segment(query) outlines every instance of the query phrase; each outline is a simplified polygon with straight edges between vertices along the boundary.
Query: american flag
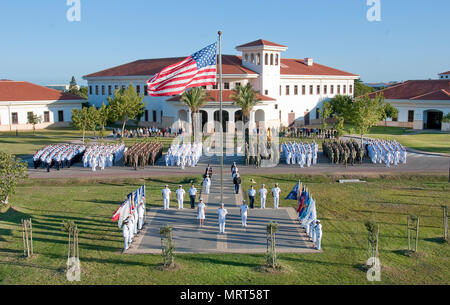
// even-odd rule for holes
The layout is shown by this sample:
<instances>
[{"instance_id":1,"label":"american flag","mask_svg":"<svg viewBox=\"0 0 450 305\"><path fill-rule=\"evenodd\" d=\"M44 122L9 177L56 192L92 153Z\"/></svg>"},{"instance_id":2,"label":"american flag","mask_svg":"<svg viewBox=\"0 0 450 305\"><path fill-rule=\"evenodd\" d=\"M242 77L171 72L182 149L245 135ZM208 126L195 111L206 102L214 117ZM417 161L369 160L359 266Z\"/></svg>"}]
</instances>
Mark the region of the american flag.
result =
<instances>
[{"instance_id":1,"label":"american flag","mask_svg":"<svg viewBox=\"0 0 450 305\"><path fill-rule=\"evenodd\" d=\"M217 42L204 48L181 61L165 68L147 82L148 88L148 94L151 96L168 96L182 94L187 88L201 86L212 85L216 85L216 56Z\"/></svg>"}]
</instances>

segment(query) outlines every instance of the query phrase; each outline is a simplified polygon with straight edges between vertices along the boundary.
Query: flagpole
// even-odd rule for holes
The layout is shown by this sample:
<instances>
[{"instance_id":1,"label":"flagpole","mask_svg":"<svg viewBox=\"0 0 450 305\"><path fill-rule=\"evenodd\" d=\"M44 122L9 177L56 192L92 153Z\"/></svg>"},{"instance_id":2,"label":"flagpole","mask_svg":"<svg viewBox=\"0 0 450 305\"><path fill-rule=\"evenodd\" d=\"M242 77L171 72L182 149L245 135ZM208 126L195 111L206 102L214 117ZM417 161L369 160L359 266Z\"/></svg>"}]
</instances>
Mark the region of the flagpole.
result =
<instances>
[{"instance_id":1,"label":"flagpole","mask_svg":"<svg viewBox=\"0 0 450 305\"><path fill-rule=\"evenodd\" d=\"M220 137L220 202L222 205L223 201L223 124L222 103L222 64L221 43L221 38L222 32L218 30L219 45L218 43L219 49L219 91L220 113L219 115L220 119L220 126L221 130Z\"/></svg>"}]
</instances>

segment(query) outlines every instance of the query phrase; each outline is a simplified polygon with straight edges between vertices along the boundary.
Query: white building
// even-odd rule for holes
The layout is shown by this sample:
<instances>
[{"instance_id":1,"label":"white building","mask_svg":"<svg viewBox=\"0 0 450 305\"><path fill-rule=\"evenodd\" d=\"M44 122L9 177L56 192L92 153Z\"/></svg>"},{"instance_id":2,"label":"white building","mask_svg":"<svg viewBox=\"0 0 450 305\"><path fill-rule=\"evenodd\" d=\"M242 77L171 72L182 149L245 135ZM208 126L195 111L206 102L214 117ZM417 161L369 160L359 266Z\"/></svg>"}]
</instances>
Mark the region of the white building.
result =
<instances>
[{"instance_id":1,"label":"white building","mask_svg":"<svg viewBox=\"0 0 450 305\"><path fill-rule=\"evenodd\" d=\"M259 92L260 103L254 108L250 116L250 121L267 126L284 126L316 123L320 120L318 109L322 107L324 101L337 95L353 95L354 89L354 80L360 76L315 63L312 58L298 59L283 58L282 54L288 47L261 39L235 47L241 55L222 55L223 83L224 120L228 129L243 116L238 107L234 106L230 96L235 86L250 83L255 90ZM107 97L114 94L115 89L127 87L131 82L136 86L136 90L145 95L146 108L140 124L150 126L162 126L167 127L176 122L185 122L190 120L189 109L180 102L179 96L169 97L151 97L147 95L146 81L167 66L176 63L186 57L168 58L140 60L84 76L88 83L90 103L100 107L103 102L107 103ZM213 121L219 118L218 86L207 86L209 97L207 105L201 108L203 124L207 123L208 132L213 128Z\"/></svg>"},{"instance_id":2,"label":"white building","mask_svg":"<svg viewBox=\"0 0 450 305\"><path fill-rule=\"evenodd\" d=\"M32 129L32 125L28 124L28 115L32 113L42 117L42 123L37 125L36 128L56 127L69 126L71 122L72 108L81 109L82 103L87 101L79 97L68 94L52 89L27 82L6 80L0 80L0 131L10 131Z\"/></svg>"},{"instance_id":3,"label":"white building","mask_svg":"<svg viewBox=\"0 0 450 305\"><path fill-rule=\"evenodd\" d=\"M450 112L450 80L442 79L437 80L410 80L393 86L386 89L369 94L372 98L379 94L383 94L387 102L391 103L394 107L398 109L398 117L393 119L388 119L388 125L393 126L418 129L441 129L442 121L442 117Z\"/></svg>"},{"instance_id":4,"label":"white building","mask_svg":"<svg viewBox=\"0 0 450 305\"><path fill-rule=\"evenodd\" d=\"M446 71L448 72L445 72L438 74L439 79L450 79L450 71Z\"/></svg>"}]
</instances>

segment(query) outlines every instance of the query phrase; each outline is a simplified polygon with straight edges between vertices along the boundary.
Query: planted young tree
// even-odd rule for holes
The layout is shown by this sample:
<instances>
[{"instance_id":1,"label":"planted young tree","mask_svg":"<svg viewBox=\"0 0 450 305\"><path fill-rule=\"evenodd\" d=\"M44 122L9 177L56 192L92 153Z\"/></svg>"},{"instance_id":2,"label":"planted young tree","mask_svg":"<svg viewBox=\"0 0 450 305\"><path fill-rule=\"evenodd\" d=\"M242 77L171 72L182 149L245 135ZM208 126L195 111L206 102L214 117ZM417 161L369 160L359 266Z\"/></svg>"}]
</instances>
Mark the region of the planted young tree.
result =
<instances>
[{"instance_id":1,"label":"planted young tree","mask_svg":"<svg viewBox=\"0 0 450 305\"><path fill-rule=\"evenodd\" d=\"M35 133L35 127L36 125L41 123L42 121L42 116L39 116L33 113L29 113L27 118L28 124L32 124L33 128L33 136Z\"/></svg>"},{"instance_id":2,"label":"planted young tree","mask_svg":"<svg viewBox=\"0 0 450 305\"><path fill-rule=\"evenodd\" d=\"M418 248L418 244L419 226L419 217L414 215L409 215L407 218L407 225L408 245L408 251L411 252L417 252ZM414 244L414 250L411 245L412 241Z\"/></svg>"},{"instance_id":3,"label":"planted young tree","mask_svg":"<svg viewBox=\"0 0 450 305\"><path fill-rule=\"evenodd\" d=\"M66 274L68 279L80 281L80 270L79 249L78 236L79 232L78 228L74 221L70 220L63 220L62 225L62 230L68 233L68 253L66 267L67 265L67 272Z\"/></svg>"},{"instance_id":4,"label":"planted young tree","mask_svg":"<svg viewBox=\"0 0 450 305\"><path fill-rule=\"evenodd\" d=\"M333 116L337 117L341 117L344 119L345 123L354 123L354 114L353 99L351 96L345 95L338 95L331 99L330 99L329 103L331 107L331 112Z\"/></svg>"},{"instance_id":5,"label":"planted young tree","mask_svg":"<svg viewBox=\"0 0 450 305\"><path fill-rule=\"evenodd\" d=\"M100 130L102 139L104 138L105 128L105 127L111 120L111 108L103 103L101 107L97 109L97 116L98 122L97 122L100 127Z\"/></svg>"},{"instance_id":6,"label":"planted young tree","mask_svg":"<svg viewBox=\"0 0 450 305\"><path fill-rule=\"evenodd\" d=\"M90 120L89 116L90 112L88 107L83 107L80 109L72 109L72 123L75 128L79 129L82 133L82 140L84 144L85 142L85 134L87 129L88 131L90 124Z\"/></svg>"},{"instance_id":7,"label":"planted young tree","mask_svg":"<svg viewBox=\"0 0 450 305\"><path fill-rule=\"evenodd\" d=\"M240 107L242 111L243 119L243 123L245 127L247 123L249 121L250 113L253 109L261 100L257 96L258 92L254 91L250 83L248 83L244 86L237 86L233 91L235 92L231 96L234 102L234 104ZM245 143L248 143L249 135L248 129L245 128Z\"/></svg>"},{"instance_id":8,"label":"planted young tree","mask_svg":"<svg viewBox=\"0 0 450 305\"><path fill-rule=\"evenodd\" d=\"M370 220L365 222L365 226L368 232L368 248L367 253L368 259L372 258L378 258L378 246L379 226L373 221Z\"/></svg>"},{"instance_id":9,"label":"planted young tree","mask_svg":"<svg viewBox=\"0 0 450 305\"><path fill-rule=\"evenodd\" d=\"M278 260L277 262L276 241L276 233L278 230L278 223L275 223L271 222L266 226L267 232L267 244L266 261L268 266L274 269L279 267Z\"/></svg>"},{"instance_id":10,"label":"planted young tree","mask_svg":"<svg viewBox=\"0 0 450 305\"><path fill-rule=\"evenodd\" d=\"M363 135L369 131L371 127L375 126L382 120L384 112L384 98L382 95L378 95L372 99L367 96L356 99L353 104L353 117L354 115L353 122L358 133L361 137L361 143L363 146Z\"/></svg>"},{"instance_id":11,"label":"planted young tree","mask_svg":"<svg viewBox=\"0 0 450 305\"><path fill-rule=\"evenodd\" d=\"M33 248L32 227L32 223L31 218L29 219L22 219L22 229L23 237L24 251L24 255L25 257L29 257L33 256L34 252Z\"/></svg>"},{"instance_id":12,"label":"planted young tree","mask_svg":"<svg viewBox=\"0 0 450 305\"><path fill-rule=\"evenodd\" d=\"M328 125L327 124L327 120L332 114L332 107L330 103L328 102L324 102L322 108L321 115L322 113L322 120L323 128L326 129Z\"/></svg>"},{"instance_id":13,"label":"planted young tree","mask_svg":"<svg viewBox=\"0 0 450 305\"><path fill-rule=\"evenodd\" d=\"M126 124L127 120L133 120L140 115L142 115L145 104L143 101L144 97L142 94L137 94L135 87L131 82L127 89L119 89L115 91L114 97L108 97L109 107L111 107L111 116L116 120L122 120L123 123L122 128L122 137L123 137Z\"/></svg>"},{"instance_id":14,"label":"planted young tree","mask_svg":"<svg viewBox=\"0 0 450 305\"><path fill-rule=\"evenodd\" d=\"M199 126L197 121L198 119L198 114L200 109L206 102L206 98L207 92L201 87L194 87L183 93L181 97L181 101L190 108L191 116L191 130L195 140L202 140L200 135L200 139L195 138L198 132L200 134L194 127Z\"/></svg>"},{"instance_id":15,"label":"planted young tree","mask_svg":"<svg viewBox=\"0 0 450 305\"><path fill-rule=\"evenodd\" d=\"M16 159L14 155L1 151L0 152L0 203L4 205L8 205L9 196L15 193L16 187L19 182L24 179L28 177L27 170L27 164L20 159Z\"/></svg>"},{"instance_id":16,"label":"planted young tree","mask_svg":"<svg viewBox=\"0 0 450 305\"><path fill-rule=\"evenodd\" d=\"M162 249L163 265L166 269L167 268L173 267L174 263L174 254L175 246L173 241L172 232L172 228L170 225L166 225L160 228L161 243Z\"/></svg>"},{"instance_id":17,"label":"planted young tree","mask_svg":"<svg viewBox=\"0 0 450 305\"><path fill-rule=\"evenodd\" d=\"M89 130L93 131L94 135L95 138L96 136L96 129L98 125L99 121L99 112L95 106L93 104L92 106L88 108L88 114L87 116L88 120L87 122L88 126L88 130Z\"/></svg>"},{"instance_id":18,"label":"planted young tree","mask_svg":"<svg viewBox=\"0 0 450 305\"><path fill-rule=\"evenodd\" d=\"M385 124L385 129L387 126L387 119L389 118L393 119L398 117L398 112L397 108L393 107L390 103L385 103L382 115L383 120L384 118Z\"/></svg>"}]
</instances>

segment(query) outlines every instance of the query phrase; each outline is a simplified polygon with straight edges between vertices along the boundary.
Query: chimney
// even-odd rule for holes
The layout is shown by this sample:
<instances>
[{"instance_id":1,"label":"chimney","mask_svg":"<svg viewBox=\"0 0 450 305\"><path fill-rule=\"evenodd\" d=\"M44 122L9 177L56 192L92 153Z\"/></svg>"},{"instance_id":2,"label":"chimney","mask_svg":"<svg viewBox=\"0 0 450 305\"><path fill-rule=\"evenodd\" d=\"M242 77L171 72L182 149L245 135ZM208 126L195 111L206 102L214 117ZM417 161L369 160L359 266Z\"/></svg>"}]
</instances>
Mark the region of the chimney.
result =
<instances>
[{"instance_id":1,"label":"chimney","mask_svg":"<svg viewBox=\"0 0 450 305\"><path fill-rule=\"evenodd\" d=\"M312 66L313 64L313 58L310 58L308 57L304 59L305 64L308 66Z\"/></svg>"}]
</instances>

